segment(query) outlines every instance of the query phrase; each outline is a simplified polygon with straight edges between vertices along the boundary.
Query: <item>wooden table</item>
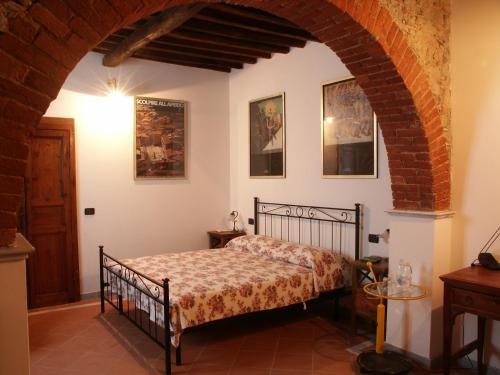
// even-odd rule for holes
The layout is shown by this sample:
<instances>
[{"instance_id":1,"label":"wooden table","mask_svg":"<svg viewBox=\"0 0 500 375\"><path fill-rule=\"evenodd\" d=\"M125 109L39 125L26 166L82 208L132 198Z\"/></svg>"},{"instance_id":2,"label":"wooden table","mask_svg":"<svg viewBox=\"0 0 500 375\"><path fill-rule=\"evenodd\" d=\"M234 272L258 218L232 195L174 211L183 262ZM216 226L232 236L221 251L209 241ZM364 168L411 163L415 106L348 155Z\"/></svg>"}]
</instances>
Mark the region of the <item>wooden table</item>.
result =
<instances>
[{"instance_id":1,"label":"wooden table","mask_svg":"<svg viewBox=\"0 0 500 375\"><path fill-rule=\"evenodd\" d=\"M452 363L459 358L477 349L478 353L478 369L480 374L486 373L486 367L483 361L484 347L485 325L486 319L489 318L496 320L500 320L500 271L495 271L489 270L480 266L471 266L439 277L444 281L443 327L443 335L444 339L443 346L443 370L444 374L449 374ZM452 355L452 341L453 325L456 317L464 313L470 313L478 316L477 336L478 338L461 349L456 353Z\"/></svg>"},{"instance_id":2,"label":"wooden table","mask_svg":"<svg viewBox=\"0 0 500 375\"><path fill-rule=\"evenodd\" d=\"M232 239L247 234L243 231L235 231L231 230L219 231L216 230L212 231L208 231L210 248L222 248Z\"/></svg>"}]
</instances>

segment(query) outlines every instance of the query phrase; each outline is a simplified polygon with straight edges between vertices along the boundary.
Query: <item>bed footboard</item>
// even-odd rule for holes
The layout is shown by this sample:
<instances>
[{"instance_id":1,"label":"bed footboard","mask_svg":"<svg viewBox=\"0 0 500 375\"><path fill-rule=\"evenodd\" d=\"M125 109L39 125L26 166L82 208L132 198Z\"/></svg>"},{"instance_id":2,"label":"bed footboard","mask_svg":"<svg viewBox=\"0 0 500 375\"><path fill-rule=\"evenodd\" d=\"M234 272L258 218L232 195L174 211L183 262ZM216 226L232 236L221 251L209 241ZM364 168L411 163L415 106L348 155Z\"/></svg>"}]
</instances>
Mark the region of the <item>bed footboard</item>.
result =
<instances>
[{"instance_id":1,"label":"bed footboard","mask_svg":"<svg viewBox=\"0 0 500 375\"><path fill-rule=\"evenodd\" d=\"M105 312L105 302L107 302L117 310L155 342L165 349L165 373L171 375L171 340L169 298L169 280L166 278L160 283L129 267L105 253L103 246L99 246L100 284L101 313ZM181 350L180 344L176 349L176 364L181 365Z\"/></svg>"}]
</instances>

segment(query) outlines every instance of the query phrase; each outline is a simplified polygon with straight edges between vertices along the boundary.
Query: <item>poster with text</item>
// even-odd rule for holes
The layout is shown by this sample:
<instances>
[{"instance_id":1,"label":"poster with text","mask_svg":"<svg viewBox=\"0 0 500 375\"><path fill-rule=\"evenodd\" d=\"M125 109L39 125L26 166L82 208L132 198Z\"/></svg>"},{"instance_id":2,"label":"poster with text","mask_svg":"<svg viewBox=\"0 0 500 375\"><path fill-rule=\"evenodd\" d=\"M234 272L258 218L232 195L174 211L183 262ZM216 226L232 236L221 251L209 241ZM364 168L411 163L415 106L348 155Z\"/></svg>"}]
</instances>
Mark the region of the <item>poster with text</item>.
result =
<instances>
[{"instance_id":1,"label":"poster with text","mask_svg":"<svg viewBox=\"0 0 500 375\"><path fill-rule=\"evenodd\" d=\"M187 115L187 103L183 101L143 97L135 97L135 179L144 179L186 178L186 137Z\"/></svg>"}]
</instances>

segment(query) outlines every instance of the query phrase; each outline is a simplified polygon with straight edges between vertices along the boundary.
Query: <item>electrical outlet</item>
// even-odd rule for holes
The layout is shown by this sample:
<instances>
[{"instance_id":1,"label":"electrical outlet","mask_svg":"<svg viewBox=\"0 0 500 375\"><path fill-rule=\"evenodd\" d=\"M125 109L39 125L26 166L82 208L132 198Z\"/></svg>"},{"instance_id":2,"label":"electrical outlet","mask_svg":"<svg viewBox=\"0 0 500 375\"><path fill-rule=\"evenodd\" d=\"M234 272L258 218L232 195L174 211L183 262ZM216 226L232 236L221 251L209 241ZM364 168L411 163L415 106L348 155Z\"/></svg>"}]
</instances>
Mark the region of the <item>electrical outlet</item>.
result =
<instances>
[{"instance_id":1,"label":"electrical outlet","mask_svg":"<svg viewBox=\"0 0 500 375\"><path fill-rule=\"evenodd\" d=\"M248 224L250 225L254 225L254 218L248 218Z\"/></svg>"},{"instance_id":2,"label":"electrical outlet","mask_svg":"<svg viewBox=\"0 0 500 375\"><path fill-rule=\"evenodd\" d=\"M374 243L379 243L379 235L377 234L369 234L368 239L369 242Z\"/></svg>"},{"instance_id":3,"label":"electrical outlet","mask_svg":"<svg viewBox=\"0 0 500 375\"><path fill-rule=\"evenodd\" d=\"M84 214L87 215L94 215L95 213L95 209L93 208L85 208L84 210Z\"/></svg>"}]
</instances>

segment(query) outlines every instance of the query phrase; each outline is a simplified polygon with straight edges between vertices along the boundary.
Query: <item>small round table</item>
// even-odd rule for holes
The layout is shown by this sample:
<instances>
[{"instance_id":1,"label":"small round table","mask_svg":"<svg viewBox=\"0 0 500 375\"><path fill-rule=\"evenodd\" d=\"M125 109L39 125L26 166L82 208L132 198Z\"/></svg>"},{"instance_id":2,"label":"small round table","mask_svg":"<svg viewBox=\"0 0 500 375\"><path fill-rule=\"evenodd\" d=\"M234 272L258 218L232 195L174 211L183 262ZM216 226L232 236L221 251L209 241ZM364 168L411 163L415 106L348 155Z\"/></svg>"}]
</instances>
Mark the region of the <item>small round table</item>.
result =
<instances>
[{"instance_id":1,"label":"small round table","mask_svg":"<svg viewBox=\"0 0 500 375\"><path fill-rule=\"evenodd\" d=\"M363 289L367 295L379 298L379 303L377 307L377 322L376 343L375 350L364 352L358 356L357 361L362 373L371 372L381 374L403 374L407 373L411 370L412 366L411 362L404 356L398 353L391 351L384 351L385 312L385 306L383 302L384 299L391 300L400 300L407 301L423 299L427 296L427 292L425 288L415 285L411 285L407 287L398 287L395 283L387 282L375 282L364 285Z\"/></svg>"}]
</instances>

